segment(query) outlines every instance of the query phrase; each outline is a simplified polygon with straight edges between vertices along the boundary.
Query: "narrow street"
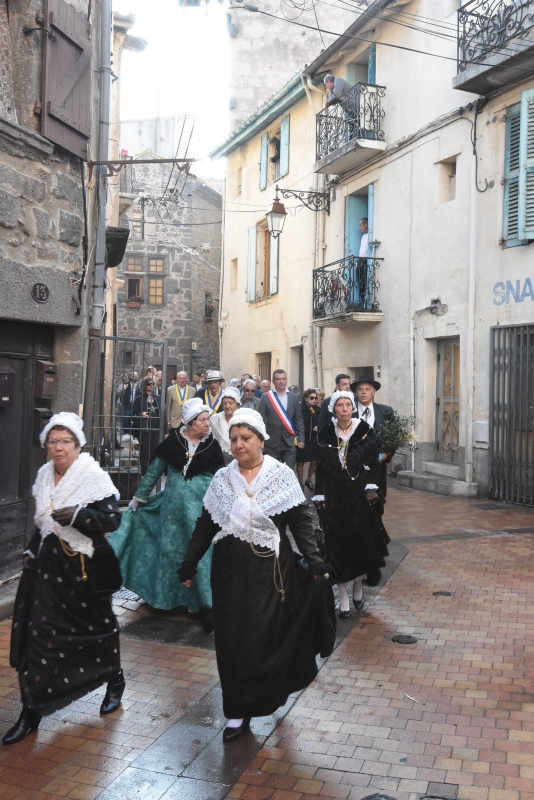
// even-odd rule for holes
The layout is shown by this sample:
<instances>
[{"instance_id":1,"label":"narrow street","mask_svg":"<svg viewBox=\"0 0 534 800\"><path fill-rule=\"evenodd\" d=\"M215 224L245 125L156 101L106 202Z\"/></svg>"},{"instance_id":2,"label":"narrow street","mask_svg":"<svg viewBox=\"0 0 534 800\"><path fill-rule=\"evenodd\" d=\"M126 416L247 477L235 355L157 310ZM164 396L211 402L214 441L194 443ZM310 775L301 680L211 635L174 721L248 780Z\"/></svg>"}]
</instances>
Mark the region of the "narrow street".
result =
<instances>
[{"instance_id":1,"label":"narrow street","mask_svg":"<svg viewBox=\"0 0 534 800\"><path fill-rule=\"evenodd\" d=\"M339 646L323 664L314 683L273 717L254 720L251 733L224 747L220 735L224 725L214 650L140 640L123 631L122 649L127 685L121 710L109 718L98 716L103 688L42 721L39 731L18 744L0 751L0 800L39 800L52 797L111 800L124 798L214 800L225 797L247 800L309 800L317 797L356 800L380 791L400 800L415 800L423 795L468 800L534 800L534 631L529 623L534 613L534 589L530 579L534 511L511 505L485 509L484 500L447 498L392 486L388 494L386 524L392 538L389 576L383 586L366 591L368 602L362 614L339 624ZM0 623L0 722L3 731L16 720L20 709L17 679L8 663L10 620ZM149 609L123 594L116 609L123 628L149 616ZM393 643L394 634L414 635L415 644ZM183 618L165 618L179 627ZM150 617L159 624L164 616Z\"/></svg>"}]
</instances>

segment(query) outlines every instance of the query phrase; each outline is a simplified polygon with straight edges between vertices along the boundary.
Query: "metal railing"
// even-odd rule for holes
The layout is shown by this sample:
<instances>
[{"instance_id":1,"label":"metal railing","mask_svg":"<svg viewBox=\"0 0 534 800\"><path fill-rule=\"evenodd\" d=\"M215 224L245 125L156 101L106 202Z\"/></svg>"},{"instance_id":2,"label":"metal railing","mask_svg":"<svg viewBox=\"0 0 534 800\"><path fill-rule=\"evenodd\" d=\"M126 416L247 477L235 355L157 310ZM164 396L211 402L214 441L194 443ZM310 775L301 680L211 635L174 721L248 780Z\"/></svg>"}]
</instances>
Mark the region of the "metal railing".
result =
<instances>
[{"instance_id":1,"label":"metal railing","mask_svg":"<svg viewBox=\"0 0 534 800\"><path fill-rule=\"evenodd\" d=\"M383 141L385 137L382 127L382 123L385 113L382 107L382 99L385 95L385 87L371 84L357 83L347 92L342 101L325 109L317 114L316 121L316 161L321 160L349 142L358 139L366 139Z\"/></svg>"},{"instance_id":2,"label":"metal railing","mask_svg":"<svg viewBox=\"0 0 534 800\"><path fill-rule=\"evenodd\" d=\"M490 54L506 47L510 42L523 36L534 26L534 0L471 0L458 9L458 72L463 72L470 63L480 63ZM514 48L518 53L520 48Z\"/></svg>"},{"instance_id":3,"label":"metal railing","mask_svg":"<svg viewBox=\"0 0 534 800\"><path fill-rule=\"evenodd\" d=\"M124 194L139 194L140 188L135 173L135 169L132 163L126 163L121 169L119 174L120 178L120 192ZM126 158L123 157L125 161L132 162L132 157Z\"/></svg>"},{"instance_id":4,"label":"metal railing","mask_svg":"<svg viewBox=\"0 0 534 800\"><path fill-rule=\"evenodd\" d=\"M355 312L381 312L377 297L378 290L380 285L376 273L383 259L349 256L336 262L314 270L313 283L313 318L318 319L339 316Z\"/></svg>"}]
</instances>

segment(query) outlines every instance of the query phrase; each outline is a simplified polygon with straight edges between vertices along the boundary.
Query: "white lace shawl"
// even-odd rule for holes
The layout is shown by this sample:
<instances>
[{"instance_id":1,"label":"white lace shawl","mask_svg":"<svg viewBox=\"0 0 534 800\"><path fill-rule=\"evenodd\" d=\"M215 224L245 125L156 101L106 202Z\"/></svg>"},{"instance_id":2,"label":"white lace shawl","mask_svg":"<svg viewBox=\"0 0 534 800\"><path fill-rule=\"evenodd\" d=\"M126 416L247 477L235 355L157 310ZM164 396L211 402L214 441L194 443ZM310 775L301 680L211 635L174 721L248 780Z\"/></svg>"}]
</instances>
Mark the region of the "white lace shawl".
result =
<instances>
[{"instance_id":1,"label":"white lace shawl","mask_svg":"<svg viewBox=\"0 0 534 800\"><path fill-rule=\"evenodd\" d=\"M73 549L91 557L94 551L92 540L70 525L63 527L53 520L51 513L65 507L76 507L71 522L83 507L112 495L119 501L120 497L108 474L103 471L95 460L88 453L81 453L55 487L54 482L54 464L52 460L39 469L32 491L36 502L35 524L40 529L41 541L51 533L59 534Z\"/></svg>"},{"instance_id":2,"label":"white lace shawl","mask_svg":"<svg viewBox=\"0 0 534 800\"><path fill-rule=\"evenodd\" d=\"M210 418L210 428L213 435L220 445L223 453L231 454L231 449L229 435L229 425L226 421L224 412L213 414Z\"/></svg>"},{"instance_id":3,"label":"white lace shawl","mask_svg":"<svg viewBox=\"0 0 534 800\"><path fill-rule=\"evenodd\" d=\"M193 457L194 456L199 445L204 442L209 438L211 431L210 431L202 438L196 442L191 442L182 430L182 435L187 443L188 447L188 457L182 471L183 475L186 476L187 471Z\"/></svg>"},{"instance_id":4,"label":"white lace shawl","mask_svg":"<svg viewBox=\"0 0 534 800\"><path fill-rule=\"evenodd\" d=\"M239 472L238 462L234 461L227 467L218 471L212 481L204 499L204 505L212 518L222 529L213 539L213 544L229 535L258 546L269 548L279 555L280 537L278 530L270 518L304 502L305 498L293 471L270 456L265 455L263 465L253 482L249 485Z\"/></svg>"}]
</instances>

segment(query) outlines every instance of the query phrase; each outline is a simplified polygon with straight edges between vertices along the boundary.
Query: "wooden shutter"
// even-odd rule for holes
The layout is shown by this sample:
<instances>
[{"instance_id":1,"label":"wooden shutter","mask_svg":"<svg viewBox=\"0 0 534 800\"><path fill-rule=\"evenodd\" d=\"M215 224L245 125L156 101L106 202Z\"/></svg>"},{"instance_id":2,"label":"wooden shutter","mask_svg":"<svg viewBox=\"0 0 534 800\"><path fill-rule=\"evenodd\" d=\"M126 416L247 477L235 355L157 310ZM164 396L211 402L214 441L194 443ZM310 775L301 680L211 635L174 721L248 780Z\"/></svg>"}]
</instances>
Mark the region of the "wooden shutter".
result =
<instances>
[{"instance_id":1,"label":"wooden shutter","mask_svg":"<svg viewBox=\"0 0 534 800\"><path fill-rule=\"evenodd\" d=\"M256 224L248 228L248 250L247 273L247 299L250 303L256 300L256 269L257 247L257 231Z\"/></svg>"},{"instance_id":2,"label":"wooden shutter","mask_svg":"<svg viewBox=\"0 0 534 800\"><path fill-rule=\"evenodd\" d=\"M277 294L278 290L279 256L279 237L273 238L268 234L270 239L269 248L269 295Z\"/></svg>"},{"instance_id":3,"label":"wooden shutter","mask_svg":"<svg viewBox=\"0 0 534 800\"><path fill-rule=\"evenodd\" d=\"M519 237L519 176L520 154L520 103L506 110L506 119L505 165L504 172L504 207L503 236L505 246L511 246L515 244L520 244Z\"/></svg>"},{"instance_id":4,"label":"wooden shutter","mask_svg":"<svg viewBox=\"0 0 534 800\"><path fill-rule=\"evenodd\" d=\"M519 219L519 238L523 240L534 240L534 88L522 92L521 99L520 132L520 157L519 180L519 201L518 205Z\"/></svg>"},{"instance_id":5,"label":"wooden shutter","mask_svg":"<svg viewBox=\"0 0 534 800\"><path fill-rule=\"evenodd\" d=\"M45 24L55 35L55 41L44 35L41 128L42 135L83 159L88 159L87 146L91 133L91 27L88 21L64 0L45 0Z\"/></svg>"},{"instance_id":6,"label":"wooden shutter","mask_svg":"<svg viewBox=\"0 0 534 800\"><path fill-rule=\"evenodd\" d=\"M289 155L290 133L290 116L287 115L281 119L280 148L280 178L289 173Z\"/></svg>"},{"instance_id":7,"label":"wooden shutter","mask_svg":"<svg viewBox=\"0 0 534 800\"><path fill-rule=\"evenodd\" d=\"M260 190L264 190L267 186L268 153L268 135L267 133L262 136L261 141L260 164Z\"/></svg>"}]
</instances>

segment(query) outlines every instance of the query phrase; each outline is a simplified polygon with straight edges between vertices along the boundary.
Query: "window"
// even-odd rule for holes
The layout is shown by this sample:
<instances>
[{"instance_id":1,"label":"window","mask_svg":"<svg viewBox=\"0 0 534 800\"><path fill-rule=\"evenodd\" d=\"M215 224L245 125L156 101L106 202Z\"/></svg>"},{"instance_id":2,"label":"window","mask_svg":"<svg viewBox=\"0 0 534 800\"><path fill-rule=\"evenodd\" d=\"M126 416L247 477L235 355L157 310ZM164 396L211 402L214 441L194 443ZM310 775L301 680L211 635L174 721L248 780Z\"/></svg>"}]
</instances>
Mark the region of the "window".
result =
<instances>
[{"instance_id":1,"label":"window","mask_svg":"<svg viewBox=\"0 0 534 800\"><path fill-rule=\"evenodd\" d=\"M216 309L216 304L212 294L205 292L205 319L213 319L213 316Z\"/></svg>"},{"instance_id":2,"label":"window","mask_svg":"<svg viewBox=\"0 0 534 800\"><path fill-rule=\"evenodd\" d=\"M261 138L260 143L260 176L259 187L261 191L267 188L268 165L268 153L269 145L268 147L269 134L265 133Z\"/></svg>"},{"instance_id":3,"label":"window","mask_svg":"<svg viewBox=\"0 0 534 800\"><path fill-rule=\"evenodd\" d=\"M126 271L137 272L143 272L143 261L142 257L134 257L128 256L126 262Z\"/></svg>"},{"instance_id":4,"label":"window","mask_svg":"<svg viewBox=\"0 0 534 800\"><path fill-rule=\"evenodd\" d=\"M257 373L261 378L263 380L267 380L271 381L271 352L265 353L256 353L256 362L257 366L256 369Z\"/></svg>"},{"instance_id":5,"label":"window","mask_svg":"<svg viewBox=\"0 0 534 800\"><path fill-rule=\"evenodd\" d=\"M144 203L140 204L134 204L132 212L132 228L131 233L134 240L144 240Z\"/></svg>"},{"instance_id":6,"label":"window","mask_svg":"<svg viewBox=\"0 0 534 800\"><path fill-rule=\"evenodd\" d=\"M163 278L149 278L148 283L148 303L154 305L163 305Z\"/></svg>"},{"instance_id":7,"label":"window","mask_svg":"<svg viewBox=\"0 0 534 800\"><path fill-rule=\"evenodd\" d=\"M534 89L522 91L521 102L509 108L506 113L506 136L505 145L503 247L511 247L526 244L534 239Z\"/></svg>"},{"instance_id":8,"label":"window","mask_svg":"<svg viewBox=\"0 0 534 800\"><path fill-rule=\"evenodd\" d=\"M127 297L129 300L133 298L138 298L142 296L141 279L139 278L129 278L127 281Z\"/></svg>"},{"instance_id":9,"label":"window","mask_svg":"<svg viewBox=\"0 0 534 800\"><path fill-rule=\"evenodd\" d=\"M438 202L440 204L451 201L455 199L456 181L456 175L457 157L455 156L438 163Z\"/></svg>"},{"instance_id":10,"label":"window","mask_svg":"<svg viewBox=\"0 0 534 800\"><path fill-rule=\"evenodd\" d=\"M160 273L164 272L164 259L158 258L148 258L148 271L154 273Z\"/></svg>"},{"instance_id":11,"label":"window","mask_svg":"<svg viewBox=\"0 0 534 800\"><path fill-rule=\"evenodd\" d=\"M248 234L247 297L249 302L263 299L278 292L279 244L279 238L274 238L270 236L265 222L257 226L250 226Z\"/></svg>"},{"instance_id":12,"label":"window","mask_svg":"<svg viewBox=\"0 0 534 800\"><path fill-rule=\"evenodd\" d=\"M231 260L231 266L230 285L231 291L237 291L238 267L238 259L236 258Z\"/></svg>"}]
</instances>

